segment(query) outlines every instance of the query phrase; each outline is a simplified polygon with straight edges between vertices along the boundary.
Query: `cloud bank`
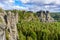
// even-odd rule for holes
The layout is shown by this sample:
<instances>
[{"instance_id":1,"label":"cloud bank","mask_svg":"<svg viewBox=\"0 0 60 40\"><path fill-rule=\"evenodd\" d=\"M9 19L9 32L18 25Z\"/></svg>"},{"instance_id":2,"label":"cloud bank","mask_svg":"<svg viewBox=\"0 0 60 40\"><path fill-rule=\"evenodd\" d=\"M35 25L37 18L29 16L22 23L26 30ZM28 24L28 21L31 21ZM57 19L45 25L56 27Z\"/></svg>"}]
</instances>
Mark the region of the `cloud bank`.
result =
<instances>
[{"instance_id":1,"label":"cloud bank","mask_svg":"<svg viewBox=\"0 0 60 40\"><path fill-rule=\"evenodd\" d=\"M26 10L36 11L41 10L48 10L53 12L54 10L54 12L59 11L60 11L60 0L0 0L0 6L1 4L0 8L1 7L6 10L9 9L7 10L11 9L15 9Z\"/></svg>"}]
</instances>

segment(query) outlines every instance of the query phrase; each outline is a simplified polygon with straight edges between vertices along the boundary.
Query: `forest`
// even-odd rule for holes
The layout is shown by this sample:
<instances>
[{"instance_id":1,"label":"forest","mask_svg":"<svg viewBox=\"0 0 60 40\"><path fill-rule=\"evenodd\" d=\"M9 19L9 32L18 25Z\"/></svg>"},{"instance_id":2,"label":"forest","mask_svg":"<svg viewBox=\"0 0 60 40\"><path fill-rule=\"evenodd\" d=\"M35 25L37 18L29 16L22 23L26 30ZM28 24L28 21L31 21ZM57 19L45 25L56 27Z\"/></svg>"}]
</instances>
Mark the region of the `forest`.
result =
<instances>
[{"instance_id":1,"label":"forest","mask_svg":"<svg viewBox=\"0 0 60 40\"><path fill-rule=\"evenodd\" d=\"M19 40L60 40L60 21L59 23L60 19L58 18L60 18L59 14L60 15L59 13L51 13L51 15L55 20L56 18L57 22L50 22L52 23L44 22L46 23L40 22L39 18L35 15L37 14L32 12L18 11L19 15L19 21L17 25L18 32Z\"/></svg>"}]
</instances>

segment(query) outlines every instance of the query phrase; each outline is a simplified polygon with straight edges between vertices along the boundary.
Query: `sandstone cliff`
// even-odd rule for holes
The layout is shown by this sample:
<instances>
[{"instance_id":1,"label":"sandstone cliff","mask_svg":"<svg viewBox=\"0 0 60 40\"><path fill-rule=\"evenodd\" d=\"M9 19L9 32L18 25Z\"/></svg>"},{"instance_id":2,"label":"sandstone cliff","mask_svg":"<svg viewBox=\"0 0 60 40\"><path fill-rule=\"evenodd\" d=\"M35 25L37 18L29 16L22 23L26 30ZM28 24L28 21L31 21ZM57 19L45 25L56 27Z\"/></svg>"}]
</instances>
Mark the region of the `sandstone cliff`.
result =
<instances>
[{"instance_id":1,"label":"sandstone cliff","mask_svg":"<svg viewBox=\"0 0 60 40\"><path fill-rule=\"evenodd\" d=\"M8 34L9 39L8 37L8 40L17 40L18 38L18 34L16 25L18 22L18 13L16 13L18 12L14 13L10 11L7 13L3 10L0 12L0 40L6 40L6 30Z\"/></svg>"}]
</instances>

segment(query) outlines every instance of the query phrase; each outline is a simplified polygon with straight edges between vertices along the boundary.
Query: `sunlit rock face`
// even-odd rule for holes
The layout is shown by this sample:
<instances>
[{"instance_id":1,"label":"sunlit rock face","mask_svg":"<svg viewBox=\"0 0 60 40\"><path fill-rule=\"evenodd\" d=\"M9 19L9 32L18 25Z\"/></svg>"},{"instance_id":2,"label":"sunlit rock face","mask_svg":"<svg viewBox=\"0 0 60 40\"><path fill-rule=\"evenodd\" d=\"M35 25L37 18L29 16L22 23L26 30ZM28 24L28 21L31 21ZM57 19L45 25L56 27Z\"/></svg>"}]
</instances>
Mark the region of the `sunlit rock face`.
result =
<instances>
[{"instance_id":1,"label":"sunlit rock face","mask_svg":"<svg viewBox=\"0 0 60 40\"><path fill-rule=\"evenodd\" d=\"M41 22L54 22L54 19L50 16L50 12L48 11L41 11L43 10L39 11L38 10L37 14Z\"/></svg>"},{"instance_id":2,"label":"sunlit rock face","mask_svg":"<svg viewBox=\"0 0 60 40\"><path fill-rule=\"evenodd\" d=\"M7 27L5 22L4 15L5 15L4 12L4 10L1 14L0 12L0 40L6 40L5 31L6 26Z\"/></svg>"},{"instance_id":3,"label":"sunlit rock face","mask_svg":"<svg viewBox=\"0 0 60 40\"><path fill-rule=\"evenodd\" d=\"M18 36L16 24L18 23L18 13L16 12L17 13L12 13L10 10L7 14L5 11L1 12L0 13L0 40L6 40L5 32L7 29L9 38L7 39L12 40L17 40Z\"/></svg>"},{"instance_id":4,"label":"sunlit rock face","mask_svg":"<svg viewBox=\"0 0 60 40\"><path fill-rule=\"evenodd\" d=\"M10 10L7 14L7 24L9 31L9 40L17 40L18 34L17 36L18 32L17 34L17 29L16 25L18 21L18 17L17 19L18 15L18 13L11 13Z\"/></svg>"}]
</instances>

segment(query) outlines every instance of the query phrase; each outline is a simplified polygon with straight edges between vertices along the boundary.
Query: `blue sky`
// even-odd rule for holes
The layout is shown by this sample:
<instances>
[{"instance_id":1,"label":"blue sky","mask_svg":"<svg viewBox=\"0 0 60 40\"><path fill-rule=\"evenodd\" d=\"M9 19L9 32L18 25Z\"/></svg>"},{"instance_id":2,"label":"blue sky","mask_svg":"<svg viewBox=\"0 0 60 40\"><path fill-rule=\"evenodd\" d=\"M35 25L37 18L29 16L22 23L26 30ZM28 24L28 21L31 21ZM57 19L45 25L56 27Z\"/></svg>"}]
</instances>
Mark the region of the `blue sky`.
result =
<instances>
[{"instance_id":1,"label":"blue sky","mask_svg":"<svg viewBox=\"0 0 60 40\"><path fill-rule=\"evenodd\" d=\"M0 7L1 7L6 10L11 10L9 9L13 10L11 9L24 10L28 10L35 11L44 10L48 10L52 12L60 12L60 0L0 0Z\"/></svg>"}]
</instances>

